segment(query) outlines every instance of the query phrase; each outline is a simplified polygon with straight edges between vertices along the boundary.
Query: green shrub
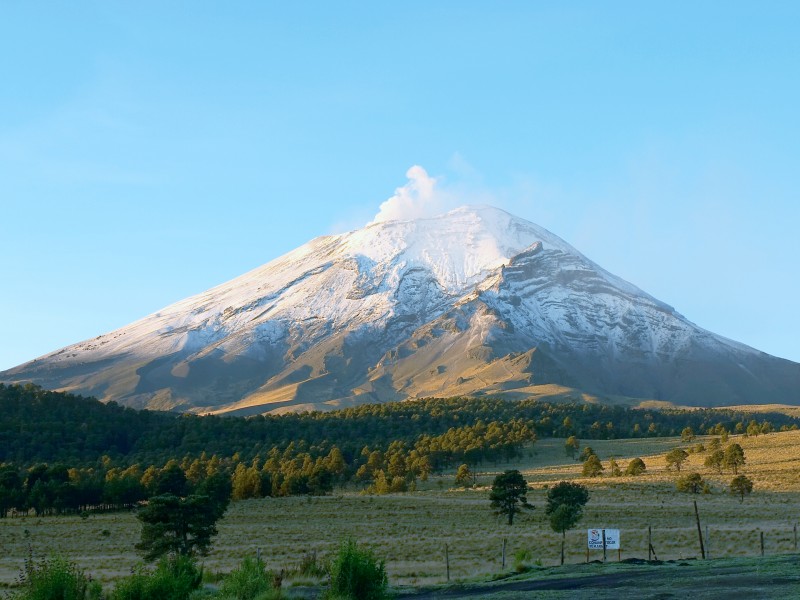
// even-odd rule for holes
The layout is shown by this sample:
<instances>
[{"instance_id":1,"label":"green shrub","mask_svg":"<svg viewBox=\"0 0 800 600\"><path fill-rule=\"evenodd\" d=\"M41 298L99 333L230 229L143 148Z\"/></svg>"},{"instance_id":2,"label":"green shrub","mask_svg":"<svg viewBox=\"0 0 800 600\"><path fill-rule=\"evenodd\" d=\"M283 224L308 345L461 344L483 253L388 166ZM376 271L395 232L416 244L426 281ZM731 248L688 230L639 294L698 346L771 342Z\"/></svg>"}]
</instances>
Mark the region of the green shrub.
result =
<instances>
[{"instance_id":1,"label":"green shrub","mask_svg":"<svg viewBox=\"0 0 800 600\"><path fill-rule=\"evenodd\" d=\"M26 561L18 579L21 590L11 597L17 600L92 600L99 599L103 593L99 583L91 581L79 567L58 556L49 558L43 559L37 564L31 556Z\"/></svg>"},{"instance_id":2,"label":"green shrub","mask_svg":"<svg viewBox=\"0 0 800 600\"><path fill-rule=\"evenodd\" d=\"M149 597L147 588L152 575L140 568L135 570L132 575L118 581L113 591L110 596L111 600L143 600Z\"/></svg>"},{"instance_id":3,"label":"green shrub","mask_svg":"<svg viewBox=\"0 0 800 600\"><path fill-rule=\"evenodd\" d=\"M202 579L202 572L190 557L177 555L163 558L159 562L155 571L150 572L141 567L134 572L131 576L122 580L118 583L110 597L111 600L187 600L192 592L200 586Z\"/></svg>"},{"instance_id":4,"label":"green shrub","mask_svg":"<svg viewBox=\"0 0 800 600\"><path fill-rule=\"evenodd\" d=\"M378 600L386 597L386 592L388 583L384 561L376 559L369 550L359 548L354 540L348 540L342 544L331 565L330 572L330 587L327 594L328 598L335 598L359 600Z\"/></svg>"},{"instance_id":5,"label":"green shrub","mask_svg":"<svg viewBox=\"0 0 800 600\"><path fill-rule=\"evenodd\" d=\"M521 549L514 552L514 566L516 571L521 573L528 570L528 564L531 562L532 556L531 550Z\"/></svg>"},{"instance_id":6,"label":"green shrub","mask_svg":"<svg viewBox=\"0 0 800 600\"><path fill-rule=\"evenodd\" d=\"M644 462L641 458L633 458L629 463L625 471L625 475L634 476L638 476L642 474L646 471L646 466Z\"/></svg>"},{"instance_id":7,"label":"green shrub","mask_svg":"<svg viewBox=\"0 0 800 600\"><path fill-rule=\"evenodd\" d=\"M240 565L224 578L220 586L220 593L224 598L234 600L253 600L273 591L273 583L274 577L272 573L266 570L263 560L246 557Z\"/></svg>"}]
</instances>

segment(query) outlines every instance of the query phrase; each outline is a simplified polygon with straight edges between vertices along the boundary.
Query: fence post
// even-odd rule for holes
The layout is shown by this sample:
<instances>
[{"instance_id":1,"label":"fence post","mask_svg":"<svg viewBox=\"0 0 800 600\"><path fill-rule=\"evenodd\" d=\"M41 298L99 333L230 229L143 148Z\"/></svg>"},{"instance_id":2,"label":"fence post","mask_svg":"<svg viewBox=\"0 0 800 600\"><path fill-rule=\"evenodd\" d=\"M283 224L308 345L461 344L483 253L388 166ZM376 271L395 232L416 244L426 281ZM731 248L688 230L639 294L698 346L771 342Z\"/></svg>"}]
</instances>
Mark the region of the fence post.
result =
<instances>
[{"instance_id":1,"label":"fence post","mask_svg":"<svg viewBox=\"0 0 800 600\"><path fill-rule=\"evenodd\" d=\"M709 528L707 524L705 527L705 542L706 558L711 559L711 552L710 543Z\"/></svg>"},{"instance_id":2,"label":"fence post","mask_svg":"<svg viewBox=\"0 0 800 600\"><path fill-rule=\"evenodd\" d=\"M696 500L694 502L694 507L696 519L697 529L700 544L701 554L702 559L706 558L701 526L699 517L699 513Z\"/></svg>"},{"instance_id":3,"label":"fence post","mask_svg":"<svg viewBox=\"0 0 800 600\"><path fill-rule=\"evenodd\" d=\"M449 583L450 580L450 575L449 554L449 550L447 542L445 545L446 571L446 578Z\"/></svg>"},{"instance_id":4,"label":"fence post","mask_svg":"<svg viewBox=\"0 0 800 600\"><path fill-rule=\"evenodd\" d=\"M796 553L798 548L797 537L797 524L795 523L793 527L793 544L794 550Z\"/></svg>"},{"instance_id":5,"label":"fence post","mask_svg":"<svg viewBox=\"0 0 800 600\"><path fill-rule=\"evenodd\" d=\"M652 528L649 524L648 529L648 561L652 561Z\"/></svg>"},{"instance_id":6,"label":"fence post","mask_svg":"<svg viewBox=\"0 0 800 600\"><path fill-rule=\"evenodd\" d=\"M762 530L760 533L760 545L761 555L763 558L764 554L764 533Z\"/></svg>"},{"instance_id":7,"label":"fence post","mask_svg":"<svg viewBox=\"0 0 800 600\"><path fill-rule=\"evenodd\" d=\"M502 568L505 569L506 559L506 547L507 539L503 537L502 552Z\"/></svg>"},{"instance_id":8,"label":"fence post","mask_svg":"<svg viewBox=\"0 0 800 600\"><path fill-rule=\"evenodd\" d=\"M607 553L606 540L605 529L602 529L603 554L603 562L605 563L607 559Z\"/></svg>"}]
</instances>

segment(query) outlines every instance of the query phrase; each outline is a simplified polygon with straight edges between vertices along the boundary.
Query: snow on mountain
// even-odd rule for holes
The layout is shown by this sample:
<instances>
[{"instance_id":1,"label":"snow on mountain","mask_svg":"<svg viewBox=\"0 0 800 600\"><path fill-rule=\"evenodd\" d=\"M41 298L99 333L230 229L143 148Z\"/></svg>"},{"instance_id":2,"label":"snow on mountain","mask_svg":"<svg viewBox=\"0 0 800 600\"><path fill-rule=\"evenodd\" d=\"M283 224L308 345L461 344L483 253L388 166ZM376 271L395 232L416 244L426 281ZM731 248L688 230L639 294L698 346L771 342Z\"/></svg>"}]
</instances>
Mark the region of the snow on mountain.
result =
<instances>
[{"instance_id":1,"label":"snow on mountain","mask_svg":"<svg viewBox=\"0 0 800 600\"><path fill-rule=\"evenodd\" d=\"M769 356L698 328L666 305L596 265L558 237L536 225L490 206L471 206L432 218L380 221L350 233L319 238L243 276L175 304L119 330L68 347L0 374L4 381L34 381L46 387L71 390L133 405L184 410L248 413L316 408L435 395L503 393L513 398L535 393L543 385L558 385L600 394L669 400L691 405L800 401L800 365Z\"/></svg>"}]
</instances>

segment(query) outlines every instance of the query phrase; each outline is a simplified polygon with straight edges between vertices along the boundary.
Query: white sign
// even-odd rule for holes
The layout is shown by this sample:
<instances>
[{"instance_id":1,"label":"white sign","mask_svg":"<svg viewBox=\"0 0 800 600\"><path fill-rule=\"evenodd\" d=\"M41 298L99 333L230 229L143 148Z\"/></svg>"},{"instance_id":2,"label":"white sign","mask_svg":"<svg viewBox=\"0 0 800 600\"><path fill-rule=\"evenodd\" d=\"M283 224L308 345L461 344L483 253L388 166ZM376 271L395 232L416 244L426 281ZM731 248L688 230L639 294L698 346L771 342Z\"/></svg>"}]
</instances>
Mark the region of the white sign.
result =
<instances>
[{"instance_id":1,"label":"white sign","mask_svg":"<svg viewBox=\"0 0 800 600\"><path fill-rule=\"evenodd\" d=\"M603 539L605 533L605 549L621 549L620 540L620 530L616 529L588 529L588 549L598 549L602 550L604 548Z\"/></svg>"}]
</instances>

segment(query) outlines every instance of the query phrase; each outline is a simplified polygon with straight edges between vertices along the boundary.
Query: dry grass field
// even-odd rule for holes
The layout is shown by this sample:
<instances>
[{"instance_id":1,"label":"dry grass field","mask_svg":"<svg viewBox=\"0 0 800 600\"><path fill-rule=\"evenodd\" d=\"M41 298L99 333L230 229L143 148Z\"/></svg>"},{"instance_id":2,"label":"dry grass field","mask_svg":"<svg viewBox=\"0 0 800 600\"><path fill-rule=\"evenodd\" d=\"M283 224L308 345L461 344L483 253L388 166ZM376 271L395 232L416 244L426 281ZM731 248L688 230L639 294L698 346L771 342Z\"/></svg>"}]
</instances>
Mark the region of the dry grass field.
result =
<instances>
[{"instance_id":1,"label":"dry grass field","mask_svg":"<svg viewBox=\"0 0 800 600\"><path fill-rule=\"evenodd\" d=\"M509 465L484 468L475 490L452 489L452 474L429 480L415 493L370 497L350 491L327 497L262 499L232 504L219 529L212 553L205 560L207 570L228 571L244 556L261 548L262 557L275 569L297 565L306 553L315 552L322 558L348 536L369 547L386 560L392 585L419 585L445 582L445 543L449 549L451 580L469 580L500 572L502 540L507 539L506 570L513 570L515 552L528 551L527 564L557 565L560 537L551 531L544 515L545 487L564 479L580 481L590 487L591 498L579 527L567 534L567 562L585 562L586 530L590 526L622 529L623 558L647 557L647 527L652 526L654 548L660 560L700 557L692 500L697 500L704 528L708 525L711 558L760 555L760 535L763 531L767 556L794 551L793 527L800 519L800 431L749 437L731 436L744 447L747 463L741 471L753 479L756 489L742 504L726 490L732 474L718 475L702 465L708 452L690 455L681 472L700 472L709 482L713 493L696 495L676 492L677 473L665 470L664 453L675 446L689 446L674 438L589 442L607 467L610 456L615 456L623 470L631 457L641 456L647 464L647 474L636 477L582 479L580 464L565 457L562 440L541 440L527 457ZM133 551L140 530L133 514L119 513L88 517L0 518L0 584L11 584L30 548L36 556L53 552L65 554L104 582L128 573L139 560ZM488 487L495 473L505 468L520 468L532 486L528 497L536 509L519 516L511 528L489 510ZM590 559L602 559L602 552L595 552ZM691 443L709 442L705 436Z\"/></svg>"}]
</instances>

